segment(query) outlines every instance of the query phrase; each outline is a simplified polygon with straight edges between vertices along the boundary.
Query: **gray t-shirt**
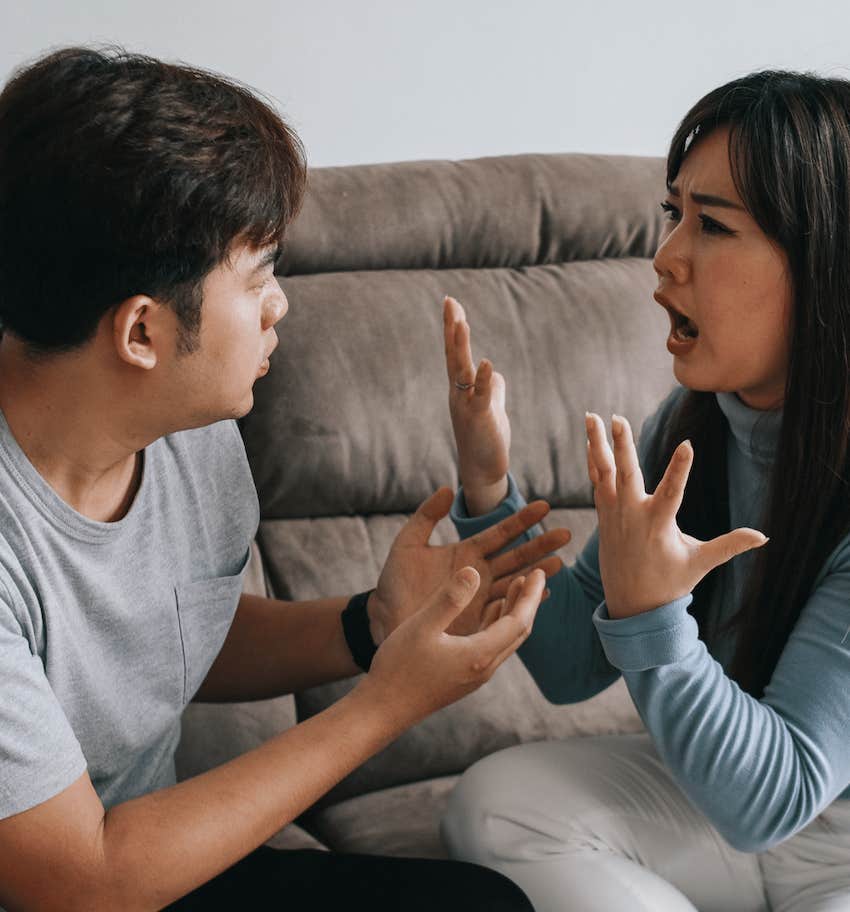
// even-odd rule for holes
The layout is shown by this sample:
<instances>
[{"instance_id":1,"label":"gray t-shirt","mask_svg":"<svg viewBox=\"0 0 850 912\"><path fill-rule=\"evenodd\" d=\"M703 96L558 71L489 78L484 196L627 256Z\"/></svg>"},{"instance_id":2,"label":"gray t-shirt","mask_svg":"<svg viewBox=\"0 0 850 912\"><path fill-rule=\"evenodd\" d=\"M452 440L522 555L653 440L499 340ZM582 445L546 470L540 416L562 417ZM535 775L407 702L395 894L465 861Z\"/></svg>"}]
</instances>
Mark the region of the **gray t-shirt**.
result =
<instances>
[{"instance_id":1,"label":"gray t-shirt","mask_svg":"<svg viewBox=\"0 0 850 912\"><path fill-rule=\"evenodd\" d=\"M144 450L141 484L128 513L116 523L95 522L74 511L48 486L22 452L0 412L0 818L22 812L63 791L86 769L106 808L175 782L173 755L179 736L181 711L196 692L221 647L234 616L250 545L259 520L257 496L238 429L232 420L159 438Z\"/></svg>"}]
</instances>

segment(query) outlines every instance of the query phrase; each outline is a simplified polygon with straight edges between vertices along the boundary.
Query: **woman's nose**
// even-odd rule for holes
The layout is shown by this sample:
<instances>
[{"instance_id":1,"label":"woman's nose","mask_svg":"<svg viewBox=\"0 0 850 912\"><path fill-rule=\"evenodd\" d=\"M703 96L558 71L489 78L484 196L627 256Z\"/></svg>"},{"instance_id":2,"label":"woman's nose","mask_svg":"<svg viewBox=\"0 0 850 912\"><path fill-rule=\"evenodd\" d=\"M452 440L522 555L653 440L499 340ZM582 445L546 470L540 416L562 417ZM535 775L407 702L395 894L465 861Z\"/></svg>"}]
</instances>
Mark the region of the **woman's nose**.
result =
<instances>
[{"instance_id":1,"label":"woman's nose","mask_svg":"<svg viewBox=\"0 0 850 912\"><path fill-rule=\"evenodd\" d=\"M685 281L688 277L690 266L690 260L681 226L677 224L666 235L660 243L653 260L653 266L659 277L668 277L678 283Z\"/></svg>"}]
</instances>

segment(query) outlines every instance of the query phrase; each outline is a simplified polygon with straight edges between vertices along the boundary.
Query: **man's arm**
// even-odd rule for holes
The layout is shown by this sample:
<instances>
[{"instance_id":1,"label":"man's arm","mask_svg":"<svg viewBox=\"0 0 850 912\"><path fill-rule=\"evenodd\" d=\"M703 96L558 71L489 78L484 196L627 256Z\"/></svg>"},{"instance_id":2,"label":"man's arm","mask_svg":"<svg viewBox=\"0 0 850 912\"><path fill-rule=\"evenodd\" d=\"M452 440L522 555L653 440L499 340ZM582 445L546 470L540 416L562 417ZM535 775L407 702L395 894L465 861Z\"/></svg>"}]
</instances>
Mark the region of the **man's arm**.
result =
<instances>
[{"instance_id":1,"label":"man's arm","mask_svg":"<svg viewBox=\"0 0 850 912\"><path fill-rule=\"evenodd\" d=\"M504 597L512 581L538 567L549 577L562 567L559 558L547 555L570 540L568 530L556 528L541 534L505 555L502 549L541 520L549 510L544 502L534 502L492 524L489 528L458 543L441 546L427 544L437 522L447 514L452 502L452 491L443 487L421 505L396 537L367 608L372 637L377 645L423 604L459 567L472 566L480 576L480 589L450 632L471 633L480 629L486 608ZM250 700L277 696L356 674L361 670L354 664L344 637L340 616L347 603L347 597L301 602L284 602L251 595L243 595L223 646L194 699L201 701L218 702Z\"/></svg>"},{"instance_id":2,"label":"man's arm","mask_svg":"<svg viewBox=\"0 0 850 912\"><path fill-rule=\"evenodd\" d=\"M423 609L397 628L379 649L370 671L355 689L332 706L241 757L190 780L104 810L87 773L56 796L31 809L0 821L0 905L18 912L69 912L119 909L123 912L154 912L206 882L268 839L347 774L412 724L481 686L528 635L545 583L543 572L536 571L510 589L502 615L480 633L462 638L444 632L475 594L479 577L466 567L441 588Z\"/></svg>"},{"instance_id":3,"label":"man's arm","mask_svg":"<svg viewBox=\"0 0 850 912\"><path fill-rule=\"evenodd\" d=\"M278 696L358 674L362 670L354 663L344 637L340 616L348 601L346 597L300 602L287 602L255 595L242 594L234 620L223 646L194 699L203 702L247 701Z\"/></svg>"}]
</instances>

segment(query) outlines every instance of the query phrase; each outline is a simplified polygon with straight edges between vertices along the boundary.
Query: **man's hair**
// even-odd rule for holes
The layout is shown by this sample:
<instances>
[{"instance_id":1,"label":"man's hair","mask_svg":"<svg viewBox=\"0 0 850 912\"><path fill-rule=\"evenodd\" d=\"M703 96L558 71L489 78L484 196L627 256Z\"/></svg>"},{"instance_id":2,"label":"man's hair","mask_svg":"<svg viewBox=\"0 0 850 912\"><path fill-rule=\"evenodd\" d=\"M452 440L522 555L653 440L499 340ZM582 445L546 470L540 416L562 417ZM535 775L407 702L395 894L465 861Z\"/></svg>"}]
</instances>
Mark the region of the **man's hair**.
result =
<instances>
[{"instance_id":1,"label":"man's hair","mask_svg":"<svg viewBox=\"0 0 850 912\"><path fill-rule=\"evenodd\" d=\"M250 90L216 74L114 49L73 48L59 50L16 72L0 94L0 327L23 340L34 355L78 349L92 338L103 315L134 294L146 294L173 307L181 328L180 350L190 351L196 346L201 316L201 280L226 257L236 240L258 247L280 243L285 228L300 206L307 168L300 140L271 107Z\"/></svg>"}]
</instances>

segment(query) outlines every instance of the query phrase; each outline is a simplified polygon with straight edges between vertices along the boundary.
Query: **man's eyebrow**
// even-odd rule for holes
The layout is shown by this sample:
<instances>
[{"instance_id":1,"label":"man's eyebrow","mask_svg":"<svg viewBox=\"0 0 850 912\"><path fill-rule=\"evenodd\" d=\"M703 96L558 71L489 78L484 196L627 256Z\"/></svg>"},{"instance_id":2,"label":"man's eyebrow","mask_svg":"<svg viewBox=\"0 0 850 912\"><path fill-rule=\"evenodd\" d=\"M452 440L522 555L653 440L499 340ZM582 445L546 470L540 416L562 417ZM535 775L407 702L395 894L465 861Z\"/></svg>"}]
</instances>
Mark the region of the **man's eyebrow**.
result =
<instances>
[{"instance_id":1,"label":"man's eyebrow","mask_svg":"<svg viewBox=\"0 0 850 912\"><path fill-rule=\"evenodd\" d=\"M698 204L746 211L744 206L721 197L709 194L697 193L691 193L690 198ZM668 193L674 197L679 198L681 194L679 188L672 184L668 184Z\"/></svg>"},{"instance_id":2,"label":"man's eyebrow","mask_svg":"<svg viewBox=\"0 0 850 912\"><path fill-rule=\"evenodd\" d=\"M281 244L269 249L257 262L251 271L252 274L256 274L277 261L281 254L282 250Z\"/></svg>"}]
</instances>

